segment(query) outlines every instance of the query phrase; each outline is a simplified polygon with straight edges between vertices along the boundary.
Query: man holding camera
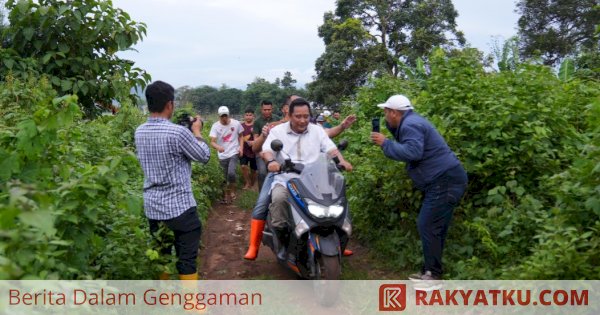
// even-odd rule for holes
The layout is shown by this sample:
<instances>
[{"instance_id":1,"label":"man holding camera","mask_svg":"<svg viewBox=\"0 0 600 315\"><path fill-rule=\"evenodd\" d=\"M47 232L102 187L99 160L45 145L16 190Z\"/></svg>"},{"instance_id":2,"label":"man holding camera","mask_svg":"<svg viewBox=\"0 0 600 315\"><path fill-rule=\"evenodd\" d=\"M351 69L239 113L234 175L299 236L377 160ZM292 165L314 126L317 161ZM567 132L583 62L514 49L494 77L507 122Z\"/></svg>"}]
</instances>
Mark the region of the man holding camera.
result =
<instances>
[{"instance_id":1,"label":"man holding camera","mask_svg":"<svg viewBox=\"0 0 600 315\"><path fill-rule=\"evenodd\" d=\"M371 138L374 143L381 147L385 156L392 159L405 162L407 171L417 189L423 192L423 203L420 210L417 224L422 244L424 259L424 264L421 272L408 276L412 280L440 280L442 276L442 253L447 232L453 213L453 209L457 206L467 187L467 175L459 160L432 124L424 118L413 112L413 107L409 99L402 95L393 95L385 103L377 105L385 112L386 126L393 136L394 140L387 139L378 129L378 119L374 120Z\"/></svg>"},{"instance_id":2,"label":"man holding camera","mask_svg":"<svg viewBox=\"0 0 600 315\"><path fill-rule=\"evenodd\" d=\"M201 117L197 116L191 126L191 133L188 128L170 122L174 109L174 87L162 81L157 81L147 86L145 93L150 114L148 121L137 128L135 134L135 142L137 155L144 173L143 195L144 199L144 211L149 220L150 231L154 236L162 223L174 232L175 238L174 244L178 258L176 265L181 280L197 280L197 259L199 243L201 234L201 224L196 209L197 205L192 192L191 181L191 160L207 163L210 157L210 151L200 132L202 125ZM171 252L170 247L164 247L164 255ZM168 274L162 273L160 279L168 279Z\"/></svg>"}]
</instances>

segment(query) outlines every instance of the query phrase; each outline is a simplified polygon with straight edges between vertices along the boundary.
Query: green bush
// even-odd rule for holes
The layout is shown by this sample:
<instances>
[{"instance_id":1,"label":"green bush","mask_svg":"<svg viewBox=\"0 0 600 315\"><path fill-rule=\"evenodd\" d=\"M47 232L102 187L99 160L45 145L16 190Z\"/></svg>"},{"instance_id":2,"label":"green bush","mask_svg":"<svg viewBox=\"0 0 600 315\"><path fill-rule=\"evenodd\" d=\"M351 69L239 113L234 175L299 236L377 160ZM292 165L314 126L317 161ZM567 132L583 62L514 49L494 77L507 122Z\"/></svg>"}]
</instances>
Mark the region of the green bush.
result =
<instances>
[{"instance_id":1,"label":"green bush","mask_svg":"<svg viewBox=\"0 0 600 315\"><path fill-rule=\"evenodd\" d=\"M598 226L599 159L597 145L599 118L597 106L600 90L598 82L577 80L561 81L551 69L540 65L520 64L512 71L486 72L477 50L465 49L448 56L440 50L433 53L429 60L429 73L424 82L385 77L373 80L357 94L359 125L347 133L352 144L347 153L356 170L348 176L350 198L355 227L359 235L373 244L383 257L389 257L390 263L400 268L418 268L422 256L415 222L421 200L420 193L413 189L404 169L404 164L386 159L378 148L369 142L370 118L383 113L375 105L383 102L392 94L403 93L412 99L417 112L426 117L434 124L463 163L469 175L469 187L460 205L456 210L445 250L445 268L451 278L599 278L598 260L600 256Z\"/></svg>"},{"instance_id":2,"label":"green bush","mask_svg":"<svg viewBox=\"0 0 600 315\"><path fill-rule=\"evenodd\" d=\"M58 98L46 79L24 82L7 77L6 82L0 83L0 167L0 279L154 279L159 272L172 267L172 259L155 257L156 248L151 239L142 209L142 172L134 152L133 135L136 127L145 120L140 111L125 102L118 115L101 117L94 120L83 120L76 96L69 95ZM194 166L194 191L199 204L199 211L205 218L216 183L214 175L219 167L213 160L209 167Z\"/></svg>"}]
</instances>

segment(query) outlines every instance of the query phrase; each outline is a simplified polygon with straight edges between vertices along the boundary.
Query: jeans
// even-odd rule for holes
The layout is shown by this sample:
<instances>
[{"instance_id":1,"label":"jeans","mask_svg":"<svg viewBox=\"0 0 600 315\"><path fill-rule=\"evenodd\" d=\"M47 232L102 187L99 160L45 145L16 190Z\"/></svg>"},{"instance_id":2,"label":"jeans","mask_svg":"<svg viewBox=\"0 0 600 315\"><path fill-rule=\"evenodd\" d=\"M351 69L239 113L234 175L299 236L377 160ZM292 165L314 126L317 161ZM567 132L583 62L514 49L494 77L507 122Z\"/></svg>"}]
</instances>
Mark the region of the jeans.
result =
<instances>
[{"instance_id":1,"label":"jeans","mask_svg":"<svg viewBox=\"0 0 600 315\"><path fill-rule=\"evenodd\" d=\"M257 176L259 188L262 192L263 184L268 173L268 172L265 161L257 155L256 159L257 171L258 175ZM269 189L270 191L270 187L269 185Z\"/></svg>"},{"instance_id":2,"label":"jeans","mask_svg":"<svg viewBox=\"0 0 600 315\"><path fill-rule=\"evenodd\" d=\"M235 155L231 157L226 159L219 160L220 165L222 168L224 172L225 181L228 183L236 183L236 170L237 166L239 163L239 159L238 155Z\"/></svg>"},{"instance_id":3,"label":"jeans","mask_svg":"<svg viewBox=\"0 0 600 315\"><path fill-rule=\"evenodd\" d=\"M268 212L268 206L270 199L270 190L274 177L275 173L269 173L266 177L262 186L254 208L252 214L252 219L262 220L266 220Z\"/></svg>"},{"instance_id":4,"label":"jeans","mask_svg":"<svg viewBox=\"0 0 600 315\"><path fill-rule=\"evenodd\" d=\"M422 244L424 259L424 264L422 272L430 271L434 275L439 277L443 274L442 263L442 254L447 233L450 224L454 209L458 204L463 195L466 190L468 181L466 173L461 164L447 171L423 189L424 197L423 203L417 220L417 224Z\"/></svg>"},{"instance_id":5,"label":"jeans","mask_svg":"<svg viewBox=\"0 0 600 315\"><path fill-rule=\"evenodd\" d=\"M157 220L149 219L150 232L154 237L161 224L165 224L168 228L174 232L174 244L165 244L161 240L157 240L160 244L162 254L171 254L171 245L174 245L178 259L176 266L179 274L193 274L197 272L197 258L202 228L197 212L196 207L192 207L177 217L167 220Z\"/></svg>"}]
</instances>

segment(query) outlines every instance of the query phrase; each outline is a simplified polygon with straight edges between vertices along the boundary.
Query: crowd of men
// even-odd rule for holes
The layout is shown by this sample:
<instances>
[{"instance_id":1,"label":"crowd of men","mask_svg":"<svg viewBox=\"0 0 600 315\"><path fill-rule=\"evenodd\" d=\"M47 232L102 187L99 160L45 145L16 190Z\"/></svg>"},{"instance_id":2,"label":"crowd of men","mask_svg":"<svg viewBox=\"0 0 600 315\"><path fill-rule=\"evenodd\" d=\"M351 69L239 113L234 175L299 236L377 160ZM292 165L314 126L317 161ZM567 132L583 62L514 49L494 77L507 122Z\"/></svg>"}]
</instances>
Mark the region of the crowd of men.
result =
<instances>
[{"instance_id":1,"label":"crowd of men","mask_svg":"<svg viewBox=\"0 0 600 315\"><path fill-rule=\"evenodd\" d=\"M162 225L173 231L175 236L174 244L178 258L177 267L181 279L190 280L197 279L196 261L202 226L197 213L191 186L191 161L207 163L210 157L209 143L216 151L224 176L222 204L230 204L236 198L237 166L241 165L244 189L251 189L256 183L259 193L252 216L249 248L244 258L252 261L257 257L267 212L271 212L275 229L280 242L285 243L288 211L286 206L287 192L278 176L279 164L274 158L269 143L276 139L288 144L291 155L302 161L309 161L321 151L339 159L347 171L352 171L352 165L346 161L330 139L349 128L357 120L353 114L340 121L339 112L324 111L315 116L309 102L296 95L289 95L280 109L281 116L276 114L272 102L262 100L258 119L251 108L245 111L242 122L234 119L226 105L218 109L219 118L212 126L209 133L210 141L203 139L201 134L202 120L198 115L189 129L170 122L174 109L174 88L166 82L155 81L145 91L150 115L147 122L138 127L135 134L137 155L144 173L144 209L153 236ZM389 139L374 125L369 139L380 148L386 157L406 163L406 169L414 184L424 195L417 223L423 249L424 263L421 271L410 276L410 280L440 280L442 276L442 252L453 212L466 190L468 181L467 175L459 160L430 122L416 113L410 100L403 95L393 95L385 103L376 105L384 111L385 126L393 138ZM170 246L164 246L166 255L170 252ZM300 140L307 141L300 150ZM352 251L346 250L343 255L351 255Z\"/></svg>"}]
</instances>

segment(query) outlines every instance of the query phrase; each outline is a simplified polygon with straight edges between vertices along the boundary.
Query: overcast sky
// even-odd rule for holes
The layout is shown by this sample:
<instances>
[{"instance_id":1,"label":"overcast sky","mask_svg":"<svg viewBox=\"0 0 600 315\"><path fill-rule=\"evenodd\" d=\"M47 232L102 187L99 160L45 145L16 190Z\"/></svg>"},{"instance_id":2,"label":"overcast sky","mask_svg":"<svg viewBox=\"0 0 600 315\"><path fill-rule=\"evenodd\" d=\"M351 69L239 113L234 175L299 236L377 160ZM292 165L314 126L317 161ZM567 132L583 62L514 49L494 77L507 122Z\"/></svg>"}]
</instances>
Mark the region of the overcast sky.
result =
<instances>
[{"instance_id":1,"label":"overcast sky","mask_svg":"<svg viewBox=\"0 0 600 315\"><path fill-rule=\"evenodd\" d=\"M282 76L285 71L290 71L300 87L313 80L315 60L324 52L324 45L317 33L318 26L322 24L324 12L335 10L335 0L113 0L113 5L128 12L134 21L147 23L147 37L135 47L138 51L120 53L121 57L133 60L137 66L148 71L154 80L163 80L177 87L188 85L194 87L202 85L218 86L222 84L243 89L258 76L271 81ZM458 12L458 28L464 32L468 42L473 46L487 52L493 36L507 38L516 34L516 24L518 17L514 11L515 0L452 0Z\"/></svg>"}]
</instances>

